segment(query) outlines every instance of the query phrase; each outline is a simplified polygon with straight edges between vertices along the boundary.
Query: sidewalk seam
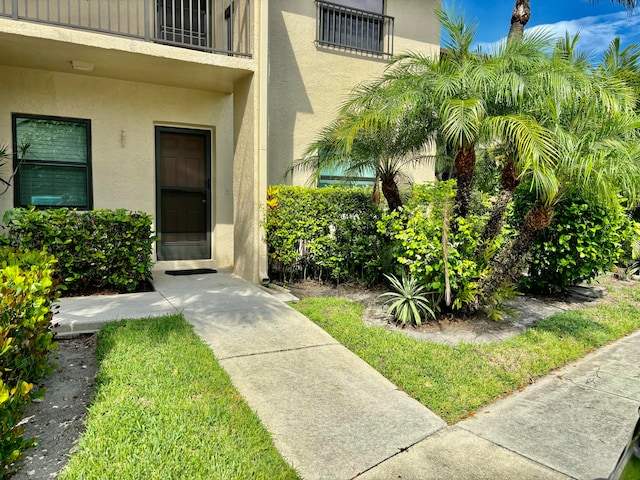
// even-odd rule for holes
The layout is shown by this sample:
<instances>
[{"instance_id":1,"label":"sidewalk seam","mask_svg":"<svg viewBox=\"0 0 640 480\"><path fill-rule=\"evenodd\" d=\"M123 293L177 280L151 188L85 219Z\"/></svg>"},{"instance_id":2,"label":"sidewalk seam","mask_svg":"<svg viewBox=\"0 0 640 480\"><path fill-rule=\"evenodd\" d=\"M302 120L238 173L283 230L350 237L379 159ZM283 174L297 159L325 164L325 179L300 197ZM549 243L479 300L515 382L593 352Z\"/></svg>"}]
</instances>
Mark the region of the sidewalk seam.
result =
<instances>
[{"instance_id":1,"label":"sidewalk seam","mask_svg":"<svg viewBox=\"0 0 640 480\"><path fill-rule=\"evenodd\" d=\"M253 353L231 356L218 358L218 361L223 361L233 359L248 357L259 356L269 354L286 352L303 350L322 347L331 346L342 346L337 340L335 343L331 343L311 345L299 347L275 350Z\"/></svg>"},{"instance_id":2,"label":"sidewalk seam","mask_svg":"<svg viewBox=\"0 0 640 480\"><path fill-rule=\"evenodd\" d=\"M155 290L166 302L178 312L184 314L183 310L180 309L175 305L159 290Z\"/></svg>"},{"instance_id":3,"label":"sidewalk seam","mask_svg":"<svg viewBox=\"0 0 640 480\"><path fill-rule=\"evenodd\" d=\"M563 472L519 452L497 442L483 436L476 432L470 430L462 426L455 424L450 427L459 428L492 444L496 446L514 454L522 458L532 462L540 466L545 469L552 471L571 479L577 480L577 478L570 474Z\"/></svg>"},{"instance_id":4,"label":"sidewalk seam","mask_svg":"<svg viewBox=\"0 0 640 480\"><path fill-rule=\"evenodd\" d=\"M391 459L403 453L432 436L446 429L450 428L447 424L437 430L423 437L409 445L405 447L399 447L397 452L381 460L377 463L358 473L349 480L353 480L372 470Z\"/></svg>"}]
</instances>

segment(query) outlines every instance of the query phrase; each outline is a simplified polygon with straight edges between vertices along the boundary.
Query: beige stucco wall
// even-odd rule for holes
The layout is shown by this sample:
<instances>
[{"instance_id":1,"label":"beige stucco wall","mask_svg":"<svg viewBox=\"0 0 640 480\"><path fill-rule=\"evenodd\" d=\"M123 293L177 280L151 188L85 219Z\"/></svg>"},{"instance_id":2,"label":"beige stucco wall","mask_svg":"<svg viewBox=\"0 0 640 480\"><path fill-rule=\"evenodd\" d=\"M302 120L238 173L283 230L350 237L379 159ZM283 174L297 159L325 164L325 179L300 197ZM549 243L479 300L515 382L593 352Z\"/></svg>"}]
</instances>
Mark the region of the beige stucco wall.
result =
<instances>
[{"instance_id":1,"label":"beige stucco wall","mask_svg":"<svg viewBox=\"0 0 640 480\"><path fill-rule=\"evenodd\" d=\"M353 88L360 83L381 75L386 64L386 60L316 46L314 42L316 33L316 6L314 0L270 0L270 8L268 122L269 184L285 182L283 174L292 161L299 158L310 143L316 139L322 128L334 119L339 107ZM437 0L385 0L385 14L395 17L394 53L409 51L419 51L436 55L439 51L440 35L439 25L433 13L442 3ZM433 164L406 172L413 181L420 182L433 179ZM285 181L295 184L307 184L308 175L303 172L295 172Z\"/></svg>"},{"instance_id":2,"label":"beige stucco wall","mask_svg":"<svg viewBox=\"0 0 640 480\"><path fill-rule=\"evenodd\" d=\"M269 33L267 1L254 2L253 29L254 60L257 66L255 74L236 82L234 86L234 134L235 156L234 165L235 245L234 273L256 284L267 281L267 268L266 241L264 234L264 223L267 183L266 173L267 167L267 114L266 110L267 96L267 38Z\"/></svg>"},{"instance_id":3,"label":"beige stucco wall","mask_svg":"<svg viewBox=\"0 0 640 480\"><path fill-rule=\"evenodd\" d=\"M0 143L11 144L11 113L22 113L91 119L92 164L94 208L121 208L146 211L155 217L155 125L211 130L212 134L212 219L213 263L218 267L229 267L233 265L234 255L233 165L234 153L233 95L213 92L109 79L79 74L70 74L15 67L0 66L2 85L0 92ZM0 196L0 215L13 205L13 193L10 189L5 195ZM9 172L10 164L2 170L3 177Z\"/></svg>"}]
</instances>

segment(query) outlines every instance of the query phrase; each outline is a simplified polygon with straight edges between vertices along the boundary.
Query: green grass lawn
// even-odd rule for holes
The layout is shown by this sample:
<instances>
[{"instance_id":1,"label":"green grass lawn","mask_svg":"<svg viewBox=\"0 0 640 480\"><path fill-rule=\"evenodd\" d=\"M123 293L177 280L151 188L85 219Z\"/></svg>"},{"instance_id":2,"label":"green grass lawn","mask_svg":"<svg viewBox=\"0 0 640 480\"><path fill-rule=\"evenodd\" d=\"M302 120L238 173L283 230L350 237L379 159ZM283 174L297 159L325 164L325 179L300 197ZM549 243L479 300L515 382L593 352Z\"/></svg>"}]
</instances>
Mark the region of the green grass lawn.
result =
<instances>
[{"instance_id":1,"label":"green grass lawn","mask_svg":"<svg viewBox=\"0 0 640 480\"><path fill-rule=\"evenodd\" d=\"M604 304L558 314L537 323L536 327L507 340L488 344L475 344L463 343L453 346L413 339L399 332L389 331L381 327L366 326L361 319L363 308L361 304L342 299L328 298L305 299L294 307L324 329L338 341L362 358L397 386L422 403L450 424L457 422L498 397L521 387L569 362L580 358L590 351L640 328L640 287L636 286L610 292Z\"/></svg>"},{"instance_id":2,"label":"green grass lawn","mask_svg":"<svg viewBox=\"0 0 640 480\"><path fill-rule=\"evenodd\" d=\"M86 430L61 479L237 479L261 478L270 479L298 479L297 474L281 457L273 445L270 435L233 387L227 375L218 364L211 351L197 336L180 314L147 320L125 321L105 327L98 336L99 375L95 400L90 408Z\"/></svg>"}]
</instances>

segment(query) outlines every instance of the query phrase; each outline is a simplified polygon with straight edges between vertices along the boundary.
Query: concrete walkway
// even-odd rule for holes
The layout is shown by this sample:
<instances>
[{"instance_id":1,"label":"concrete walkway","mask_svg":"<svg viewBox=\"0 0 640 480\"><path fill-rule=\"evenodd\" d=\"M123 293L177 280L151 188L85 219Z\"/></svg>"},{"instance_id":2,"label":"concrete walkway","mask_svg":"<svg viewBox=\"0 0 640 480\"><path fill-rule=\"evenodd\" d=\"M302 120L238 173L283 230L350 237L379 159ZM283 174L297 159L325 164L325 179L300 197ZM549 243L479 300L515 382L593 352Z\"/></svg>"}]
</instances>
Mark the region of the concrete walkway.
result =
<instances>
[{"instance_id":1,"label":"concrete walkway","mask_svg":"<svg viewBox=\"0 0 640 480\"><path fill-rule=\"evenodd\" d=\"M61 336L92 331L115 319L144 317L180 311L209 345L235 385L271 433L277 448L305 479L461 479L588 479L609 474L635 421L640 395L640 333L630 336L500 402L450 428L432 412L402 392L313 323L260 288L254 287L228 273L174 277L154 272L155 293L63 299L56 319Z\"/></svg>"}]
</instances>

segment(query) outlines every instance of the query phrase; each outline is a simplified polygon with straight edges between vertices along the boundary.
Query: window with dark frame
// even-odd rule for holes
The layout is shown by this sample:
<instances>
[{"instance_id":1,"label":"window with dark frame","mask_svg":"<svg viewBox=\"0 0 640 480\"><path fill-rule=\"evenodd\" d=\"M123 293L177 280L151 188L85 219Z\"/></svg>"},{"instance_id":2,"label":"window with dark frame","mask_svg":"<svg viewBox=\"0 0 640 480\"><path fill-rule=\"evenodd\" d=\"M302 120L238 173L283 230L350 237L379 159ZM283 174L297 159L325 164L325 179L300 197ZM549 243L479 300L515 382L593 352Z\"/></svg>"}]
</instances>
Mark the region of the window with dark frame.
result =
<instances>
[{"instance_id":1,"label":"window with dark frame","mask_svg":"<svg viewBox=\"0 0 640 480\"><path fill-rule=\"evenodd\" d=\"M21 207L33 205L39 207L70 207L84 209L92 209L91 154L91 129L90 120L18 114L12 114L14 158L17 174L14 184L14 204Z\"/></svg>"},{"instance_id":2,"label":"window with dark frame","mask_svg":"<svg viewBox=\"0 0 640 480\"><path fill-rule=\"evenodd\" d=\"M392 39L393 35L393 18L384 15L384 0L336 0L332 2L328 2L317 0L317 27L316 42L320 45L378 55L392 55L393 51Z\"/></svg>"}]
</instances>

